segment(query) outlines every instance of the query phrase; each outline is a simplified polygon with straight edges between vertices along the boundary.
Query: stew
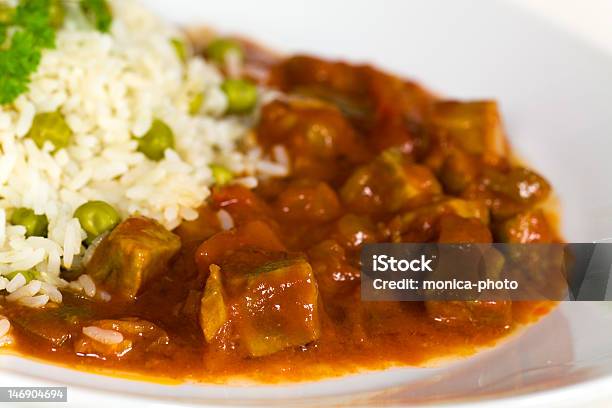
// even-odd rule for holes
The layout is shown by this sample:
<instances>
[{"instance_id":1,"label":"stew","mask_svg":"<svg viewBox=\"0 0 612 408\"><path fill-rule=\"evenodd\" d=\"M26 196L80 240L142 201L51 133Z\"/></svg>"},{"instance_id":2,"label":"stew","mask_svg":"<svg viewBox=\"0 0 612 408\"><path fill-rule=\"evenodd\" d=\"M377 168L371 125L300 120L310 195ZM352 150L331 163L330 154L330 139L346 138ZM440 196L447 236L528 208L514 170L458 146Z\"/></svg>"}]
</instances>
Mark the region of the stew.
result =
<instances>
[{"instance_id":1,"label":"stew","mask_svg":"<svg viewBox=\"0 0 612 408\"><path fill-rule=\"evenodd\" d=\"M185 222L172 232L150 219L136 216L120 222L98 244L85 270L112 298L100 302L66 291L63 302L37 310L3 302L3 312L14 325L15 350L22 354L83 369L138 374L165 380L223 382L239 376L269 382L312 379L395 365L422 365L433 359L471 354L485 346L491 346L523 324L537 320L555 305L539 302L361 302L359 252L364 244L378 242L552 242L560 240L551 214L549 182L514 159L505 136L498 107L494 101L458 101L439 98L415 83L364 65L327 61L308 56L276 57L246 43L246 68L242 75L279 92L262 106L254 134L263 154L275 155L291 164L288 177L262 178L254 191L222 177L194 221Z\"/></svg>"}]
</instances>

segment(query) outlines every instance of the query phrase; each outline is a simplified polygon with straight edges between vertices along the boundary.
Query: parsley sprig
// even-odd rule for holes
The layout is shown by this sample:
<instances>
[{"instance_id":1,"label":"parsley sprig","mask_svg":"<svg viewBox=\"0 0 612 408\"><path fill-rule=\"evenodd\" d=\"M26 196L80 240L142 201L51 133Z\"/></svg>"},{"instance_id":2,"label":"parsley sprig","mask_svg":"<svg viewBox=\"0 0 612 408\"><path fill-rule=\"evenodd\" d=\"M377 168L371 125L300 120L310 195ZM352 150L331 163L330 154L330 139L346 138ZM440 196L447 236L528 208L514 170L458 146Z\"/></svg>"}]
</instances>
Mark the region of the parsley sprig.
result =
<instances>
[{"instance_id":1,"label":"parsley sprig","mask_svg":"<svg viewBox=\"0 0 612 408\"><path fill-rule=\"evenodd\" d=\"M31 76L37 69L41 61L43 49L55 48L55 32L63 22L63 0L21 0L14 10L0 4L0 105L12 103L21 94L27 92ZM108 32L112 22L112 15L108 3L104 0L80 0L80 9L92 26L102 32Z\"/></svg>"}]
</instances>

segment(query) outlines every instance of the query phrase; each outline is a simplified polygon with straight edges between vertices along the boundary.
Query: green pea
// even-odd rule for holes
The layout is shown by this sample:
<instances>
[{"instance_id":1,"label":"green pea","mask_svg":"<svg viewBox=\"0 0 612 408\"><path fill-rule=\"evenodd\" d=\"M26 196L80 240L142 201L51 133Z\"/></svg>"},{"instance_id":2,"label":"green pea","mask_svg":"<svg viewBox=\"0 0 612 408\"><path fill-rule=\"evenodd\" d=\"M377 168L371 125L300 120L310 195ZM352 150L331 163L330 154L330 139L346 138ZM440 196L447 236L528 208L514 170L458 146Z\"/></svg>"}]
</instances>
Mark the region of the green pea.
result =
<instances>
[{"instance_id":1,"label":"green pea","mask_svg":"<svg viewBox=\"0 0 612 408\"><path fill-rule=\"evenodd\" d=\"M33 140L39 148L43 148L44 144L48 141L54 145L56 151L63 148L66 148L70 143L73 133L61 113L57 112L38 113L34 118L31 128L27 136Z\"/></svg>"},{"instance_id":2,"label":"green pea","mask_svg":"<svg viewBox=\"0 0 612 408\"><path fill-rule=\"evenodd\" d=\"M101 201L90 201L80 206L75 212L74 215L79 221L81 226L88 236L86 242L91 243L95 238L104 233L111 230L120 223L120 217L116 210L112 206L105 202Z\"/></svg>"},{"instance_id":3,"label":"green pea","mask_svg":"<svg viewBox=\"0 0 612 408\"><path fill-rule=\"evenodd\" d=\"M26 237L35 236L46 237L48 232L48 220L46 215L37 215L33 210L26 208L18 208L13 213L10 220L13 225L20 225L26 228Z\"/></svg>"},{"instance_id":4,"label":"green pea","mask_svg":"<svg viewBox=\"0 0 612 408\"><path fill-rule=\"evenodd\" d=\"M167 124L160 120L156 119L147 133L138 140L138 151L141 152L150 159L156 161L163 159L165 150L169 148L174 148L175 145L173 132Z\"/></svg>"},{"instance_id":5,"label":"green pea","mask_svg":"<svg viewBox=\"0 0 612 408\"><path fill-rule=\"evenodd\" d=\"M56 29L61 28L64 24L65 14L65 10L64 5L62 0L51 0L49 8L49 16L51 25Z\"/></svg>"},{"instance_id":6,"label":"green pea","mask_svg":"<svg viewBox=\"0 0 612 408\"><path fill-rule=\"evenodd\" d=\"M253 83L246 80L238 79L227 79L222 83L221 88L226 95L228 102L227 112L231 114L242 114L250 112L256 106L258 95L256 86Z\"/></svg>"},{"instance_id":7,"label":"green pea","mask_svg":"<svg viewBox=\"0 0 612 408\"><path fill-rule=\"evenodd\" d=\"M214 178L217 185L224 185L230 183L234 177L233 173L228 169L220 165L212 164L210 167Z\"/></svg>"},{"instance_id":8,"label":"green pea","mask_svg":"<svg viewBox=\"0 0 612 408\"><path fill-rule=\"evenodd\" d=\"M170 40L171 44L174 48L176 53L180 60L184 63L187 61L188 57L188 53L187 46L184 41L178 38L174 38Z\"/></svg>"},{"instance_id":9,"label":"green pea","mask_svg":"<svg viewBox=\"0 0 612 408\"><path fill-rule=\"evenodd\" d=\"M197 114L200 110L204 102L204 94L205 93L201 92L195 95L192 99L189 104L189 112L192 116L193 115Z\"/></svg>"},{"instance_id":10,"label":"green pea","mask_svg":"<svg viewBox=\"0 0 612 408\"><path fill-rule=\"evenodd\" d=\"M231 52L238 56L241 61L244 57L244 53L240 43L234 40L225 38L219 38L210 43L207 49L206 53L209 59L218 64L221 65L225 64L226 58Z\"/></svg>"},{"instance_id":11,"label":"green pea","mask_svg":"<svg viewBox=\"0 0 612 408\"><path fill-rule=\"evenodd\" d=\"M31 269L29 270L19 271L15 271L3 276L6 278L10 281L15 278L18 274L22 274L24 277L27 283L40 278L40 274L36 271Z\"/></svg>"}]
</instances>

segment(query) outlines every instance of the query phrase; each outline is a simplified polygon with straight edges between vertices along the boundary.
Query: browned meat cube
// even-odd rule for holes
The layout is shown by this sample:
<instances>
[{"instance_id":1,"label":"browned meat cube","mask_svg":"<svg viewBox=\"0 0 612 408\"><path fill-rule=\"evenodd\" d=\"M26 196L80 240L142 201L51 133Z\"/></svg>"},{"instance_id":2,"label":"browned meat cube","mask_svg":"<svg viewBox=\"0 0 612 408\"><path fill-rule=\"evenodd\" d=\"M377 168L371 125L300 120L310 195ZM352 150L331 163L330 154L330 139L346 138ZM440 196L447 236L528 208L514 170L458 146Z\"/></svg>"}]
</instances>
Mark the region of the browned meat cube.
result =
<instances>
[{"instance_id":1,"label":"browned meat cube","mask_svg":"<svg viewBox=\"0 0 612 408\"><path fill-rule=\"evenodd\" d=\"M433 118L433 122L437 129L449 136L452 143L456 145L462 150L469 153L481 155L493 158L503 158L507 156L508 147L502 126L497 104L493 101L462 102L454 101L445 101L435 104Z\"/></svg>"},{"instance_id":2,"label":"browned meat cube","mask_svg":"<svg viewBox=\"0 0 612 408\"><path fill-rule=\"evenodd\" d=\"M320 327L318 305L318 290L310 264L302 259L293 259L265 264L249 275L244 293L238 302L240 317L237 321L240 338L250 355L257 357L272 354L286 348L304 345L318 339L320 335Z\"/></svg>"},{"instance_id":3,"label":"browned meat cube","mask_svg":"<svg viewBox=\"0 0 612 408\"><path fill-rule=\"evenodd\" d=\"M403 213L393 218L389 223L389 228L393 242L423 242L435 240L440 232L440 220L446 215L455 215L459 217L476 220L485 226L489 224L489 212L485 204L474 200L472 201L454 198L446 198L438 202Z\"/></svg>"},{"instance_id":4,"label":"browned meat cube","mask_svg":"<svg viewBox=\"0 0 612 408\"><path fill-rule=\"evenodd\" d=\"M496 236L501 242L526 244L527 243L549 243L555 241L555 234L542 210L533 210L520 213L512 218L505 221L496 229Z\"/></svg>"},{"instance_id":5,"label":"browned meat cube","mask_svg":"<svg viewBox=\"0 0 612 408\"><path fill-rule=\"evenodd\" d=\"M172 257L179 251L181 244L179 237L165 229L162 225L151 219L143 217L133 217L127 219L117 226L104 240L96 250L91 260L87 265L86 272L98 283L103 284L109 289L123 296L134 298L140 293L148 282L162 274Z\"/></svg>"},{"instance_id":6,"label":"browned meat cube","mask_svg":"<svg viewBox=\"0 0 612 408\"><path fill-rule=\"evenodd\" d=\"M341 190L341 197L344 203L352 210L358 213L394 212L400 210L410 204L442 193L442 188L431 171L426 167L411 163L406 155L395 149L391 149L384 152L368 165L358 168L345 183Z\"/></svg>"}]
</instances>

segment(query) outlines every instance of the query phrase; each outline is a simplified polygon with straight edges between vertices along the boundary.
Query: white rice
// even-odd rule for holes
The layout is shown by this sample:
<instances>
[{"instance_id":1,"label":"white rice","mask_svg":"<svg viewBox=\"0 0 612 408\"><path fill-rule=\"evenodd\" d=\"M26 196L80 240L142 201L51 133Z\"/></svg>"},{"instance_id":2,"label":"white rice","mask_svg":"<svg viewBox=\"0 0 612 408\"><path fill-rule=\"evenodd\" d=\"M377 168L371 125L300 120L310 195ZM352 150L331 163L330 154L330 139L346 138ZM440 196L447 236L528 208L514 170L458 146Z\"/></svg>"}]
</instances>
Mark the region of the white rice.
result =
<instances>
[{"instance_id":1,"label":"white rice","mask_svg":"<svg viewBox=\"0 0 612 408\"><path fill-rule=\"evenodd\" d=\"M92 298L95 296L96 292L96 287L94 282L91 277L87 276L89 275L84 274L84 275L79 276L78 281L81 285L85 294L89 297Z\"/></svg>"},{"instance_id":2,"label":"white rice","mask_svg":"<svg viewBox=\"0 0 612 408\"><path fill-rule=\"evenodd\" d=\"M223 77L216 68L198 56L181 62L172 44L173 39L185 37L178 29L153 15L133 0L109 0L115 16L110 34L84 29L69 21L57 35L55 49L45 51L40 65L33 77L28 91L10 105L0 107L0 291L9 293L7 300L33 307L41 307L48 301L59 303L63 297L57 288L82 292L92 298L97 294L95 285L89 276L70 283L60 278L60 270L83 266L84 249L82 242L86 235L73 215L76 208L89 200L103 200L114 206L124 218L135 213L155 218L170 230L184 221L198 218L197 209L210 194L209 188L214 182L209 166L215 162L242 176L235 181L252 189L257 186L257 174L272 176L286 175L289 167L286 152L274 149L274 158L263 157L260 148L244 154L236 147L247 139L249 128L257 116L241 118L223 116L228 103L220 87ZM61 111L73 133L70 146L54 153L50 143L39 149L27 135L37 113ZM161 119L170 126L175 136L176 148L167 150L162 161L152 161L137 151L137 138L145 135L154 119ZM20 207L32 208L37 214L45 214L49 221L48 238L25 237L25 227L8 224L13 210ZM37 280L28 283L20 273L10 281L1 276L31 269L37 272ZM189 104L197 94L204 94L204 104L197 115L189 114Z\"/></svg>"},{"instance_id":3,"label":"white rice","mask_svg":"<svg viewBox=\"0 0 612 408\"><path fill-rule=\"evenodd\" d=\"M6 299L9 302L14 302L19 300L25 297L31 297L35 295L40 291L42 287L42 283L37 280L32 280L31 282L23 286L16 290L12 293L7 296Z\"/></svg>"},{"instance_id":4,"label":"white rice","mask_svg":"<svg viewBox=\"0 0 612 408\"><path fill-rule=\"evenodd\" d=\"M87 336L94 340L103 344L110 345L115 345L123 342L123 335L117 331L104 329L94 326L89 326L87 327L83 327L82 332Z\"/></svg>"},{"instance_id":5,"label":"white rice","mask_svg":"<svg viewBox=\"0 0 612 408\"><path fill-rule=\"evenodd\" d=\"M225 231L234 228L234 222L233 218L230 213L223 209L222 209L217 212L217 219L218 219L222 229Z\"/></svg>"},{"instance_id":6,"label":"white rice","mask_svg":"<svg viewBox=\"0 0 612 408\"><path fill-rule=\"evenodd\" d=\"M0 319L0 338L1 338L8 334L9 331L11 326L9 320L3 317L1 318Z\"/></svg>"},{"instance_id":7,"label":"white rice","mask_svg":"<svg viewBox=\"0 0 612 408\"><path fill-rule=\"evenodd\" d=\"M26 280L24 276L20 273L19 273L14 277L12 278L6 286L6 291L11 294L13 293L26 284Z\"/></svg>"},{"instance_id":8,"label":"white rice","mask_svg":"<svg viewBox=\"0 0 612 408\"><path fill-rule=\"evenodd\" d=\"M44 306L48 303L49 299L50 299L48 295L39 295L37 296L20 298L18 302L22 305L25 306L32 308L39 308Z\"/></svg>"}]
</instances>

